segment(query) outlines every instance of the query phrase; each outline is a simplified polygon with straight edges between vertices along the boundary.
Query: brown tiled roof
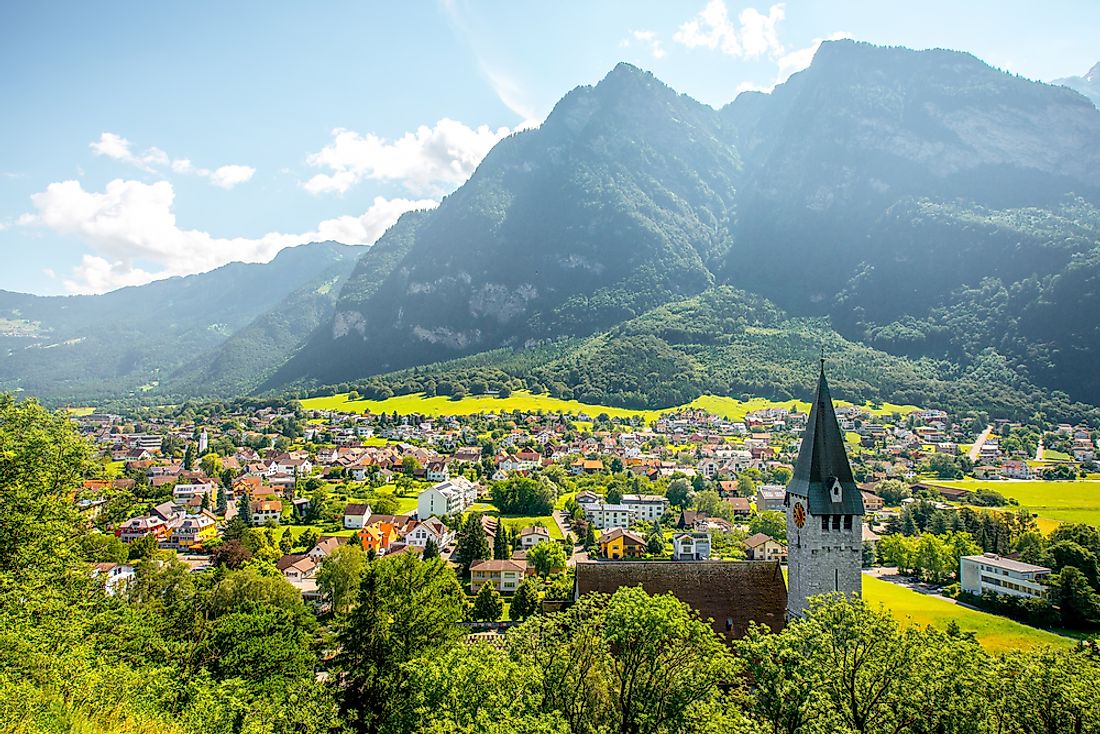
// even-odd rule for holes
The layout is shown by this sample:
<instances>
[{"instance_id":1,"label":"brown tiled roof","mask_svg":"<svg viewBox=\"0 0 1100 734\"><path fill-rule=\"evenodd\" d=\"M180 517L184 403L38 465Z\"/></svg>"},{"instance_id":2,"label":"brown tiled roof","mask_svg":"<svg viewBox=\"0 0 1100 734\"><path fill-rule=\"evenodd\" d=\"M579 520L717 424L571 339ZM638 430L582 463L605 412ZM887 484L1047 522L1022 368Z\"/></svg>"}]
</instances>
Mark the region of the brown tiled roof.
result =
<instances>
[{"instance_id":1,"label":"brown tiled roof","mask_svg":"<svg viewBox=\"0 0 1100 734\"><path fill-rule=\"evenodd\" d=\"M577 564L575 588L579 596L593 591L612 594L619 588L626 586L640 586L649 594L670 593L697 610L703 619L711 619L714 630L730 639L739 638L746 633L750 620L764 624L777 632L784 627L787 598L786 586L778 563L758 561L733 562L711 561L617 561L612 562L582 562Z\"/></svg>"}]
</instances>

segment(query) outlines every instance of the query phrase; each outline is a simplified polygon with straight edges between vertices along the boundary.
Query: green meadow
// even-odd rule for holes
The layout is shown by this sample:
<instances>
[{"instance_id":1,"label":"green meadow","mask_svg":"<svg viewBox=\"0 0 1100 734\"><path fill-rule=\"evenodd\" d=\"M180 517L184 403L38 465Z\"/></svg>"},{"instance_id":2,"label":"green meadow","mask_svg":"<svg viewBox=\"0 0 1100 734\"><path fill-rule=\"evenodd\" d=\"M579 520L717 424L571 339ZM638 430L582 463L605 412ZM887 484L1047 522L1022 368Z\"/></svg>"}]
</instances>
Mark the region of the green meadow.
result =
<instances>
[{"instance_id":1,"label":"green meadow","mask_svg":"<svg viewBox=\"0 0 1100 734\"><path fill-rule=\"evenodd\" d=\"M986 489L996 491L1007 497L1015 499L1024 507L1035 513L1042 520L1061 522L1077 522L1100 526L1100 481L1087 480L1077 481L1015 481L960 480L935 483L969 490Z\"/></svg>"},{"instance_id":2,"label":"green meadow","mask_svg":"<svg viewBox=\"0 0 1100 734\"><path fill-rule=\"evenodd\" d=\"M778 402L760 398L744 401L728 397L704 395L687 404L658 410L634 410L561 399L519 391L506 398L489 395L468 396L459 400L453 400L445 396L428 397L421 393L397 396L384 400L348 400L346 394L305 399L301 401L305 410L331 410L352 413L380 413L417 414L434 416L447 415L466 415L518 410L532 412L540 410L550 413L585 414L592 417L604 413L612 417L626 418L640 415L647 423L656 420L661 414L683 409L698 408L733 421L741 421L748 413L769 408L797 406L800 412L808 411L809 403L796 400ZM875 415L905 414L919 409L915 406L887 404L864 406ZM837 400L838 406L851 404Z\"/></svg>"},{"instance_id":3,"label":"green meadow","mask_svg":"<svg viewBox=\"0 0 1100 734\"><path fill-rule=\"evenodd\" d=\"M873 606L880 604L891 611L892 615L901 622L945 628L951 620L955 620L963 632L974 632L977 638L986 649L993 652L1015 649L1029 649L1044 645L1066 647L1076 644L1073 639L1024 625L1009 619L953 604L939 597L926 595L880 579L863 575L863 597Z\"/></svg>"}]
</instances>

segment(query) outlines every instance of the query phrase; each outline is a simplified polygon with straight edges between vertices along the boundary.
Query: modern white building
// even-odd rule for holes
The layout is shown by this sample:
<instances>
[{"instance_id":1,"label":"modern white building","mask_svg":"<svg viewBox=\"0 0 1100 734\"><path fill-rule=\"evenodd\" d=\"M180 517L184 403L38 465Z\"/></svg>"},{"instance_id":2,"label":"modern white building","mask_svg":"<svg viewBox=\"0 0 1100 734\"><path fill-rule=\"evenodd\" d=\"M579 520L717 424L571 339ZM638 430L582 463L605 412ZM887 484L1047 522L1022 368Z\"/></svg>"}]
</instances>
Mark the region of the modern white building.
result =
<instances>
[{"instance_id":1,"label":"modern white building","mask_svg":"<svg viewBox=\"0 0 1100 734\"><path fill-rule=\"evenodd\" d=\"M960 558L960 584L962 591L979 596L986 591L998 594L1030 598L1043 597L1048 592L1043 580L1051 573L1051 569L1005 558L989 552L982 555L967 556Z\"/></svg>"},{"instance_id":2,"label":"modern white building","mask_svg":"<svg viewBox=\"0 0 1100 734\"><path fill-rule=\"evenodd\" d=\"M710 558L711 550L711 541L709 533L703 532L683 532L673 535L672 539L673 547L673 560L681 561L700 560L706 560Z\"/></svg>"},{"instance_id":3,"label":"modern white building","mask_svg":"<svg viewBox=\"0 0 1100 734\"><path fill-rule=\"evenodd\" d=\"M429 488L418 496L417 515L421 520L434 516L439 517L463 512L477 500L477 485L464 477L455 477Z\"/></svg>"},{"instance_id":4,"label":"modern white building","mask_svg":"<svg viewBox=\"0 0 1100 734\"><path fill-rule=\"evenodd\" d=\"M440 550L450 544L455 539L455 533L436 517L430 517L418 523L415 528L406 535L405 542L410 546L423 548L429 539L433 541Z\"/></svg>"}]
</instances>

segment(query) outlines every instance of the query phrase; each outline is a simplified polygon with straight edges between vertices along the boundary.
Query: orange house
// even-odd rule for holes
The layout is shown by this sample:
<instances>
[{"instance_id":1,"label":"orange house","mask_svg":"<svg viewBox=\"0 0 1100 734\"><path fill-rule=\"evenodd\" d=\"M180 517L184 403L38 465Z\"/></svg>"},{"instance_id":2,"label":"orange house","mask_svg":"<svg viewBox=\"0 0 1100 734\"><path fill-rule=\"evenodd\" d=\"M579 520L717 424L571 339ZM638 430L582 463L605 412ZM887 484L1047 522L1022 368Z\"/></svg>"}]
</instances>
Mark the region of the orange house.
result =
<instances>
[{"instance_id":1,"label":"orange house","mask_svg":"<svg viewBox=\"0 0 1100 734\"><path fill-rule=\"evenodd\" d=\"M364 527L358 531L358 536L364 550L368 552L372 550L379 555L383 555L399 537L396 526L388 522L377 522Z\"/></svg>"}]
</instances>

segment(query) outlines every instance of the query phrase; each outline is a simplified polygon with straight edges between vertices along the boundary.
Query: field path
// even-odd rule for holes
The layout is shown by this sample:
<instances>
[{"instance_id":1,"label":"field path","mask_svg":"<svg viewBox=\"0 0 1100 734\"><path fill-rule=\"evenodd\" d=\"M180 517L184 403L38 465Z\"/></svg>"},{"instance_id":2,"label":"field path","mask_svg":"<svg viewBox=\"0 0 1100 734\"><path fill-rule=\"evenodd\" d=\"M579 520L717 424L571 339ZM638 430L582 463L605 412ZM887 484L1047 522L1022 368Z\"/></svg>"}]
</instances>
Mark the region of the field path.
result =
<instances>
[{"instance_id":1,"label":"field path","mask_svg":"<svg viewBox=\"0 0 1100 734\"><path fill-rule=\"evenodd\" d=\"M1045 454L1045 447L1041 439L1040 440L1037 446L1035 457L1035 461L1043 461Z\"/></svg>"},{"instance_id":2,"label":"field path","mask_svg":"<svg viewBox=\"0 0 1100 734\"><path fill-rule=\"evenodd\" d=\"M977 438L971 447L968 455L972 462L977 462L980 452L982 447L988 439L993 429L993 425L989 424Z\"/></svg>"}]
</instances>

